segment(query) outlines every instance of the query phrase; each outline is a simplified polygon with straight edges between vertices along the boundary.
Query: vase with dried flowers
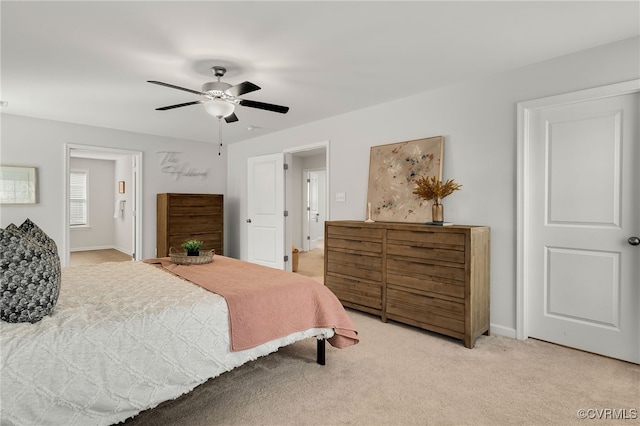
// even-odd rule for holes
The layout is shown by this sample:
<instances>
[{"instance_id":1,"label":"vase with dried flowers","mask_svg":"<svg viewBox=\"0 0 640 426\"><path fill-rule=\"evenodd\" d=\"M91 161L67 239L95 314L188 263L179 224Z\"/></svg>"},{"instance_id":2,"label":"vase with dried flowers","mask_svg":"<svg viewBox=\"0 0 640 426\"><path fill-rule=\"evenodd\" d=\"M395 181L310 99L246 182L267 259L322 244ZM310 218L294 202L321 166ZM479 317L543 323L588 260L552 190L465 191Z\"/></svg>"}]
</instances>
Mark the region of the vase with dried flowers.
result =
<instances>
[{"instance_id":1,"label":"vase with dried flowers","mask_svg":"<svg viewBox=\"0 0 640 426\"><path fill-rule=\"evenodd\" d=\"M434 200L432 207L432 221L435 223L440 223L444 222L443 205L442 207L441 200L462 187L463 186L450 179L443 183L443 182L434 176L428 177L424 176L414 180L416 187L413 193L425 200Z\"/></svg>"}]
</instances>

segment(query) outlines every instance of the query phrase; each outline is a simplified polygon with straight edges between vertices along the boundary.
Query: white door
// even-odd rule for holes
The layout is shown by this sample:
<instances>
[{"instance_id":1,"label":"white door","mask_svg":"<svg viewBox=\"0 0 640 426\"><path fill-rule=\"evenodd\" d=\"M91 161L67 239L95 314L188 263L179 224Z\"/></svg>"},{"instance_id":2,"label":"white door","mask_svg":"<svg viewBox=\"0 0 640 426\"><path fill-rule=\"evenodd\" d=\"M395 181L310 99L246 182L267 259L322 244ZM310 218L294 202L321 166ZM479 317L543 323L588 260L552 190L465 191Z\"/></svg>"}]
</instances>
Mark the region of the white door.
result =
<instances>
[{"instance_id":1,"label":"white door","mask_svg":"<svg viewBox=\"0 0 640 426\"><path fill-rule=\"evenodd\" d=\"M529 151L529 207L527 287L528 336L640 364L640 246L634 246L628 238L640 235L640 181L638 170L640 155L638 121L640 93L628 94L541 108L532 112Z\"/></svg>"},{"instance_id":2,"label":"white door","mask_svg":"<svg viewBox=\"0 0 640 426\"><path fill-rule=\"evenodd\" d=\"M248 216L246 220L248 228L248 261L254 263L279 269L284 269L284 162L283 153L263 156L248 158L248 171L247 206Z\"/></svg>"}]
</instances>

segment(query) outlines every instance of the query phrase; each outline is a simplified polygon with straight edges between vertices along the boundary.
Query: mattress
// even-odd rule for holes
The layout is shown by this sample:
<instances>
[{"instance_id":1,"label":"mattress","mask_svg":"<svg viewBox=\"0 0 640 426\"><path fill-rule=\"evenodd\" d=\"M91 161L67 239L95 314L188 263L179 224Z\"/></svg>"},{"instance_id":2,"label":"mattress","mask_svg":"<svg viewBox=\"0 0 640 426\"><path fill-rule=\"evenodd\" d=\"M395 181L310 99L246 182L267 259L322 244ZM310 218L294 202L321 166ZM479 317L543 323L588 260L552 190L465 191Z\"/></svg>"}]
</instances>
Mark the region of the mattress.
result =
<instances>
[{"instance_id":1,"label":"mattress","mask_svg":"<svg viewBox=\"0 0 640 426\"><path fill-rule=\"evenodd\" d=\"M315 336L330 338L333 334L333 329L315 328L295 333L248 350L234 352L230 350L228 311L225 299L144 262L124 262L63 268L60 295L54 313L35 324L0 322L0 425L105 425L120 422L144 410L184 394L207 380L296 341Z\"/></svg>"}]
</instances>

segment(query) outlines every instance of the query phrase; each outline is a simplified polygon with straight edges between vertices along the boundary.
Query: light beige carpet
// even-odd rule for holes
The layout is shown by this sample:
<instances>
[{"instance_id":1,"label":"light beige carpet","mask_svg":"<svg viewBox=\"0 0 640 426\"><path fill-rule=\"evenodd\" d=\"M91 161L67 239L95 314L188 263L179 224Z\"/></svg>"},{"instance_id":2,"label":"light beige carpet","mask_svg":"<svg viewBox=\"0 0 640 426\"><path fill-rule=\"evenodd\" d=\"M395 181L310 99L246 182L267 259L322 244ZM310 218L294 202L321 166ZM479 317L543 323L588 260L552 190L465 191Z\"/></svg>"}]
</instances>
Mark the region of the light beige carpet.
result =
<instances>
[{"instance_id":1,"label":"light beige carpet","mask_svg":"<svg viewBox=\"0 0 640 426\"><path fill-rule=\"evenodd\" d=\"M611 421L583 420L578 417L578 410L589 410L590 416L597 416L597 410L624 410L626 417L633 417L634 409L640 411L640 366L534 340L521 341L497 336L480 336L474 349L467 349L459 341L396 323L382 323L377 317L353 311L348 311L360 333L361 344L340 350L327 346L327 366L315 364L315 342L311 340L296 343L209 381L179 399L167 402L130 420L129 425L421 425L498 425L639 424L639 419Z\"/></svg>"}]
</instances>

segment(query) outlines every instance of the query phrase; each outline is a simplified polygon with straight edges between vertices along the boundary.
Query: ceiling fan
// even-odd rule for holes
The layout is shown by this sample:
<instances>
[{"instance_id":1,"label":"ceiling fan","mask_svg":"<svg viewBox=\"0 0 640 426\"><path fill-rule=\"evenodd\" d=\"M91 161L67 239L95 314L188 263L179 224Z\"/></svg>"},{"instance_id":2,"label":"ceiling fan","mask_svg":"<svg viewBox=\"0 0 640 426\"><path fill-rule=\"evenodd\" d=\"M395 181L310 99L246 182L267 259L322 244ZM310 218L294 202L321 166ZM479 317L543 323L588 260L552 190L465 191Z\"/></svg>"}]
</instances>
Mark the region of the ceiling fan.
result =
<instances>
[{"instance_id":1,"label":"ceiling fan","mask_svg":"<svg viewBox=\"0 0 640 426\"><path fill-rule=\"evenodd\" d=\"M196 104L204 104L204 107L208 113L220 119L224 118L227 123L236 122L238 119L234 111L236 105L260 109L284 114L288 112L289 107L238 98L240 96L260 89L260 87L250 82L246 81L233 86L229 84L220 81L226 72L226 68L219 66L215 66L210 69L217 78L217 81L204 83L201 92L158 81L147 81L150 83L168 87L188 92L202 96L204 99L157 108L156 110L163 111Z\"/></svg>"}]
</instances>

